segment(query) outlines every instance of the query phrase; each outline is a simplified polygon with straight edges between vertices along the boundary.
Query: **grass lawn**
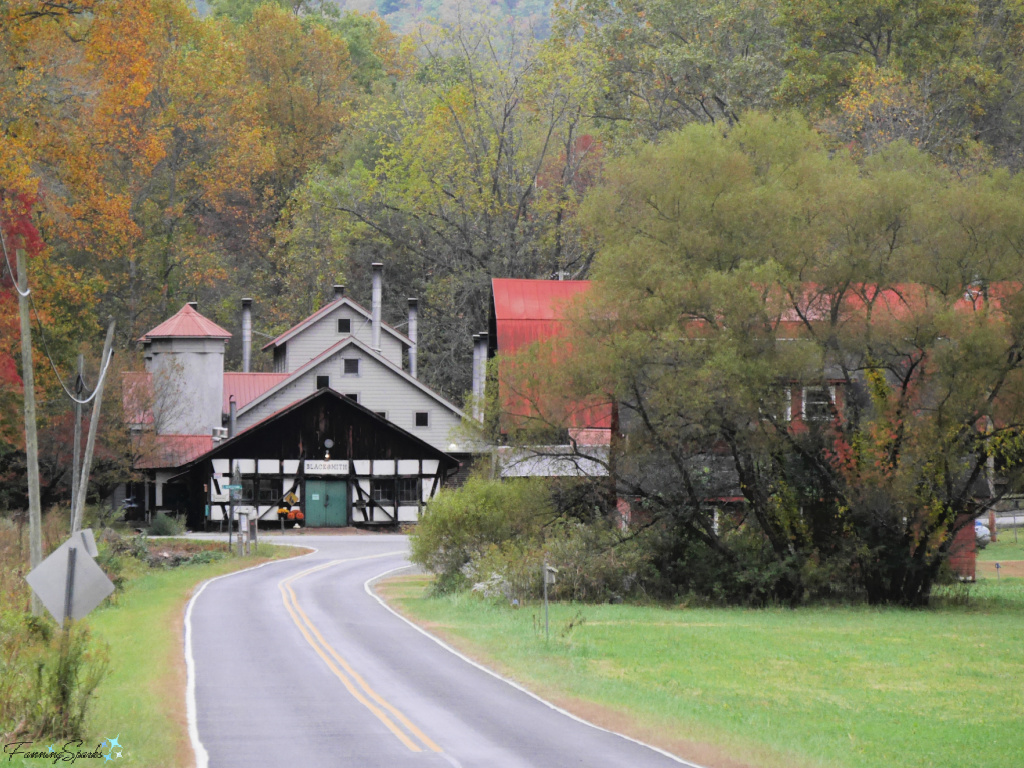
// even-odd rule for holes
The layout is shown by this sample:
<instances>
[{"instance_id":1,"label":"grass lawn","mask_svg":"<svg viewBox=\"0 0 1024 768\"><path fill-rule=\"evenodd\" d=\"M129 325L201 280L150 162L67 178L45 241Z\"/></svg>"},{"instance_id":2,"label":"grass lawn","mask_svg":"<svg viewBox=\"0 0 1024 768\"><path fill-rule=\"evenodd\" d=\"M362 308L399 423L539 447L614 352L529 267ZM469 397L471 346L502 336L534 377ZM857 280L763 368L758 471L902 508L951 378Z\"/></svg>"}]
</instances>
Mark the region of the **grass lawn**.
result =
<instances>
[{"instance_id":1,"label":"grass lawn","mask_svg":"<svg viewBox=\"0 0 1024 768\"><path fill-rule=\"evenodd\" d=\"M978 550L977 555L978 561L990 562L997 561L1024 561L1024 528L1017 531L1016 542L1013 529L1006 529L998 531L998 541L989 544L983 549Z\"/></svg>"},{"instance_id":2,"label":"grass lawn","mask_svg":"<svg viewBox=\"0 0 1024 768\"><path fill-rule=\"evenodd\" d=\"M89 710L88 729L94 738L86 740L85 749L93 749L102 738L118 737L123 747L123 765L153 768L176 768L194 764L185 717L185 670L183 654L183 610L196 586L207 579L258 564L267 560L304 554L306 550L300 548L261 544L258 557L231 558L200 565L190 565L173 568L151 568L137 560L126 558L127 587L90 615L87 621L94 634L108 645L111 671L101 684ZM49 765L53 762L35 759L19 763L26 766ZM82 759L77 765L101 765L103 760ZM160 546L173 547L170 540L160 540Z\"/></svg>"},{"instance_id":3,"label":"grass lawn","mask_svg":"<svg viewBox=\"0 0 1024 768\"><path fill-rule=\"evenodd\" d=\"M400 577L380 586L380 592L398 609L463 650L546 697L600 723L624 731L707 766L890 768L894 767L1015 768L1024 765L1024 579L983 580L972 587L965 607L959 587L945 607L923 610L828 607L759 610L552 604L550 643L543 639L543 606L528 605L517 610L466 594L443 598L426 597L427 577Z\"/></svg>"}]
</instances>

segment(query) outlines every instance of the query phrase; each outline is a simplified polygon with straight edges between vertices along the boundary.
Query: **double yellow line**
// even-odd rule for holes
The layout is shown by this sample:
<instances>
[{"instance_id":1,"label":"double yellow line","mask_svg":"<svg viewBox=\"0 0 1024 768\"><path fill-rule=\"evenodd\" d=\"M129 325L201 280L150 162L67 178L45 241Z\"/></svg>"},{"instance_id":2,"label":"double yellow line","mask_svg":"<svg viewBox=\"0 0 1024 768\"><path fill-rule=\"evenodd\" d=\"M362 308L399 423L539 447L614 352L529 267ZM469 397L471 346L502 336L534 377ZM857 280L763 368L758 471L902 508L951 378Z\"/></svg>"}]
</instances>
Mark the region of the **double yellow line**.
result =
<instances>
[{"instance_id":1,"label":"double yellow line","mask_svg":"<svg viewBox=\"0 0 1024 768\"><path fill-rule=\"evenodd\" d=\"M285 606L299 630L308 642L355 699L371 712L407 747L414 752L422 752L424 748L439 753L443 750L419 729L402 713L372 689L347 661L338 654L324 638L300 606L292 586L298 580L313 573L347 562L384 556L384 555L336 560L306 570L278 582Z\"/></svg>"}]
</instances>

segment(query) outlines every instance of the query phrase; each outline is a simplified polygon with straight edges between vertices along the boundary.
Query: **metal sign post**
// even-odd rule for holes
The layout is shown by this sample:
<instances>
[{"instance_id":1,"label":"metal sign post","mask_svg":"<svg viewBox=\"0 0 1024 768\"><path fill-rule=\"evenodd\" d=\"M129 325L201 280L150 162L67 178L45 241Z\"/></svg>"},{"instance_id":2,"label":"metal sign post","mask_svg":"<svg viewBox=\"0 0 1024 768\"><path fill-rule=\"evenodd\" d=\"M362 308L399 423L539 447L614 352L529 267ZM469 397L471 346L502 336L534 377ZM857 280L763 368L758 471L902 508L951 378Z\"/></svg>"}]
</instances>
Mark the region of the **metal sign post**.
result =
<instances>
[{"instance_id":1,"label":"metal sign post","mask_svg":"<svg viewBox=\"0 0 1024 768\"><path fill-rule=\"evenodd\" d=\"M230 496L228 523L228 530L229 534L228 543L228 551L230 552L232 545L232 527L235 516L235 502L241 500L241 494L242 484L240 470L238 466L232 462L234 464L231 475Z\"/></svg>"},{"instance_id":2,"label":"metal sign post","mask_svg":"<svg viewBox=\"0 0 1024 768\"><path fill-rule=\"evenodd\" d=\"M237 520L238 526L238 534L237 538L238 548L238 555L240 558L243 554L243 550L248 544L242 540L246 539L247 527L246 521L247 515L239 511Z\"/></svg>"},{"instance_id":3,"label":"metal sign post","mask_svg":"<svg viewBox=\"0 0 1024 768\"><path fill-rule=\"evenodd\" d=\"M71 615L71 609L73 600L74 588L74 576L77 551L76 547L72 545L68 547L68 558L64 606L64 622L66 623Z\"/></svg>"},{"instance_id":4,"label":"metal sign post","mask_svg":"<svg viewBox=\"0 0 1024 768\"><path fill-rule=\"evenodd\" d=\"M548 597L548 584L554 585L556 581L557 568L552 567L545 561L543 565L543 593L545 616L545 640L549 641L549 620Z\"/></svg>"}]
</instances>

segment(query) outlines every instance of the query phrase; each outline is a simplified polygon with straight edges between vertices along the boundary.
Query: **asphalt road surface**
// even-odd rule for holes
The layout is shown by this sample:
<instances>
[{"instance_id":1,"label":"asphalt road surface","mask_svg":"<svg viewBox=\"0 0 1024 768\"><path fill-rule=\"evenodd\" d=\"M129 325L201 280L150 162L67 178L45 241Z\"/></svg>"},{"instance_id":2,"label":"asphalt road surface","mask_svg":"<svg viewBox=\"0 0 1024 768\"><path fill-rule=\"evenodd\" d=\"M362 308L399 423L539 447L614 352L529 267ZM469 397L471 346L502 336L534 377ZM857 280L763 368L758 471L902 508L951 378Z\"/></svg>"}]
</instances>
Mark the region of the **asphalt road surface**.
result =
<instances>
[{"instance_id":1,"label":"asphalt road surface","mask_svg":"<svg viewBox=\"0 0 1024 768\"><path fill-rule=\"evenodd\" d=\"M310 556L277 562L209 582L191 603L186 619L186 655L190 657L190 725L200 768L300 766L306 768L457 766L480 768L535 768L690 765L658 751L578 721L480 669L435 642L386 609L364 587L368 580L406 564L407 539L397 535L302 538L301 543L319 548Z\"/></svg>"}]
</instances>

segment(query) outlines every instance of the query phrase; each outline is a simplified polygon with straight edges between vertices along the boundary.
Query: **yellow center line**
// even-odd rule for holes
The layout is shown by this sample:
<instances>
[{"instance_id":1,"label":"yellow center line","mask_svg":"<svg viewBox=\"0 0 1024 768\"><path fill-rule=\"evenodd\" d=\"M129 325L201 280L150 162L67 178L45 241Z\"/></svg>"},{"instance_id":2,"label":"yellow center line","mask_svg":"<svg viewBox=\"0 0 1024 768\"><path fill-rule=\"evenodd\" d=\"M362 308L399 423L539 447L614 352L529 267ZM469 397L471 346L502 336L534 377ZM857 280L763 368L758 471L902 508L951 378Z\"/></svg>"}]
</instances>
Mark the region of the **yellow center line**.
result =
<instances>
[{"instance_id":1,"label":"yellow center line","mask_svg":"<svg viewBox=\"0 0 1024 768\"><path fill-rule=\"evenodd\" d=\"M279 582L284 604L296 625L306 640L343 684L353 697L368 709L412 751L417 752L423 751L382 709L390 713L430 750L440 753L442 749L419 729L402 713L371 688L365 680L333 649L299 605L296 595L291 585L296 581L318 571L346 562L385 556L376 555L367 557L332 561L303 571ZM367 696L381 706L376 706ZM324 650L331 656L325 655Z\"/></svg>"}]
</instances>

